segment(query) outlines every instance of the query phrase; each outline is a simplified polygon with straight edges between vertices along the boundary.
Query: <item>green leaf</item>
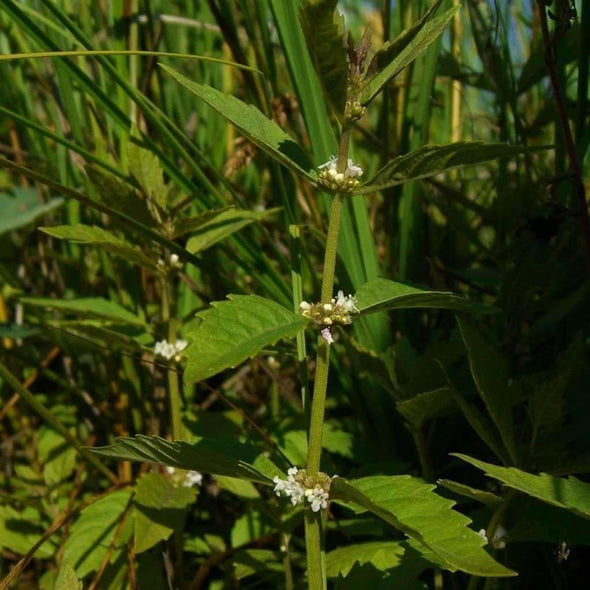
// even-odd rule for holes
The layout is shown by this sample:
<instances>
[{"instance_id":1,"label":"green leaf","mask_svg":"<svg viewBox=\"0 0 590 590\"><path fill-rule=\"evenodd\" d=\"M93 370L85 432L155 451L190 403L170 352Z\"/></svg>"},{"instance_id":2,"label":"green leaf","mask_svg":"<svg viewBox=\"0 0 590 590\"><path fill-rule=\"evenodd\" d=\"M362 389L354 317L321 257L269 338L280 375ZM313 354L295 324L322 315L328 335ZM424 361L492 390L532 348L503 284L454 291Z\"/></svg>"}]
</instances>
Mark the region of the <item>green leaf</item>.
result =
<instances>
[{"instance_id":1,"label":"green leaf","mask_svg":"<svg viewBox=\"0 0 590 590\"><path fill-rule=\"evenodd\" d=\"M441 388L416 395L410 399L402 401L396 403L396 408L413 427L419 428L427 421L437 417L455 407L450 389L446 386Z\"/></svg>"},{"instance_id":2,"label":"green leaf","mask_svg":"<svg viewBox=\"0 0 590 590\"><path fill-rule=\"evenodd\" d=\"M572 476L565 478L555 477L545 473L537 475L529 473L513 467L507 468L483 462L462 454L452 454L484 471L487 475L500 481L508 486L554 506L567 509L586 518L590 518L590 484L585 483Z\"/></svg>"},{"instance_id":3,"label":"green leaf","mask_svg":"<svg viewBox=\"0 0 590 590\"><path fill-rule=\"evenodd\" d=\"M306 320L273 301L254 295L230 295L228 301L214 302L208 310L198 314L202 321L196 329L187 333L187 338L193 343L186 351L187 362L184 377L186 383L192 383L203 380L228 368L232 368L255 355L266 346L272 345L282 338L293 338L306 324Z\"/></svg>"},{"instance_id":4,"label":"green leaf","mask_svg":"<svg viewBox=\"0 0 590 590\"><path fill-rule=\"evenodd\" d=\"M38 297L20 297L19 301L27 305L37 306L52 309L61 310L72 314L103 318L113 322L141 326L145 326L145 322L140 318L131 312L112 301L100 298L85 298L66 300Z\"/></svg>"},{"instance_id":5,"label":"green leaf","mask_svg":"<svg viewBox=\"0 0 590 590\"><path fill-rule=\"evenodd\" d=\"M60 568L54 584L55 590L83 590L83 584L78 578L75 571L69 563L64 563Z\"/></svg>"},{"instance_id":6,"label":"green leaf","mask_svg":"<svg viewBox=\"0 0 590 590\"><path fill-rule=\"evenodd\" d=\"M273 572L278 573L283 571L283 566L280 552L263 549L246 549L236 553L233 559L233 563L235 570L235 577L240 580L255 573L266 574ZM274 585L266 587L278 587Z\"/></svg>"},{"instance_id":7,"label":"green leaf","mask_svg":"<svg viewBox=\"0 0 590 590\"><path fill-rule=\"evenodd\" d=\"M106 206L120 212L135 219L146 226L154 226L155 222L144 200L140 198L136 190L124 181L114 175L96 167L88 165L85 170L101 201Z\"/></svg>"},{"instance_id":8,"label":"green leaf","mask_svg":"<svg viewBox=\"0 0 590 590\"><path fill-rule=\"evenodd\" d=\"M83 578L90 573L97 570L106 556L111 544L115 541L115 547L110 556L110 562L115 561L119 555L127 540L130 529L122 534L115 540L115 535L128 505L131 494L131 490L118 490L104 497L85 508L71 528L63 547L63 563L69 563L75 570L78 577Z\"/></svg>"},{"instance_id":9,"label":"green leaf","mask_svg":"<svg viewBox=\"0 0 590 590\"><path fill-rule=\"evenodd\" d=\"M132 461L146 461L183 469L244 479L264 484L271 485L273 475L283 475L273 463L252 446L225 439L200 439L192 443L181 441L171 442L156 436L137 435L136 437L118 438L116 443L108 446L91 448L90 452L97 455Z\"/></svg>"},{"instance_id":10,"label":"green leaf","mask_svg":"<svg viewBox=\"0 0 590 590\"><path fill-rule=\"evenodd\" d=\"M346 577L357 562L360 565L369 563L379 570L385 570L393 568L399 565L405 550L401 543L393 541L375 541L373 542L361 543L338 548L327 553L326 558L326 573L329 578L333 578L340 575Z\"/></svg>"},{"instance_id":11,"label":"green leaf","mask_svg":"<svg viewBox=\"0 0 590 590\"><path fill-rule=\"evenodd\" d=\"M212 216L210 212L189 220L182 220L180 226L182 233L191 233L192 235L185 248L193 254L198 254L255 221L266 219L281 209L277 208L265 211L251 211L228 208ZM175 233L178 234L178 225Z\"/></svg>"},{"instance_id":12,"label":"green leaf","mask_svg":"<svg viewBox=\"0 0 590 590\"><path fill-rule=\"evenodd\" d=\"M430 177L457 167L482 163L488 161L548 149L552 146L544 146L528 147L505 144L486 144L482 142L470 142L465 141L439 146L432 146L428 145L407 154L394 158L376 173L375 177L354 192L360 194L377 191L414 180Z\"/></svg>"},{"instance_id":13,"label":"green leaf","mask_svg":"<svg viewBox=\"0 0 590 590\"><path fill-rule=\"evenodd\" d=\"M141 147L132 141L129 141L127 148L127 152L130 171L140 185L148 199L155 203L164 211L168 201L168 194L169 190L164 181L163 170L157 155L150 151Z\"/></svg>"},{"instance_id":14,"label":"green leaf","mask_svg":"<svg viewBox=\"0 0 590 590\"><path fill-rule=\"evenodd\" d=\"M38 441L38 449L39 459L43 466L43 476L45 483L51 486L59 483L68 478L73 472L76 466L77 455L75 448L71 447L63 437L51 428L43 427L40 431Z\"/></svg>"},{"instance_id":15,"label":"green leaf","mask_svg":"<svg viewBox=\"0 0 590 590\"><path fill-rule=\"evenodd\" d=\"M496 562L492 558L483 548L485 541L474 531L466 527L471 522L468 518L452 509L455 503L432 492L435 487L410 476L376 476L349 482L342 478L336 478L332 483L330 494L332 498L355 504L381 518L431 550L445 563L445 569L452 571L460 570L479 576L501 577L515 575L515 573Z\"/></svg>"},{"instance_id":16,"label":"green leaf","mask_svg":"<svg viewBox=\"0 0 590 590\"><path fill-rule=\"evenodd\" d=\"M218 475L214 478L221 489L245 499L256 499L260 498L260 494L254 485L249 481L232 477L222 476Z\"/></svg>"},{"instance_id":17,"label":"green leaf","mask_svg":"<svg viewBox=\"0 0 590 590\"><path fill-rule=\"evenodd\" d=\"M135 488L135 503L136 507L134 523L134 538L135 552L140 553L149 549L161 541L165 540L175 531L183 530L186 515L189 507L196 501L197 491L194 487L183 486L175 487L170 478L160 473L147 473L140 477Z\"/></svg>"},{"instance_id":18,"label":"green leaf","mask_svg":"<svg viewBox=\"0 0 590 590\"><path fill-rule=\"evenodd\" d=\"M384 45L376 55L370 67L375 65L379 68L378 72L365 83L359 94L359 101L366 105L375 97L387 82L397 75L423 52L444 30L459 8L459 6L450 9L440 16L431 18L441 2L437 1L426 14L409 29L405 30L397 39L390 43Z\"/></svg>"},{"instance_id":19,"label":"green leaf","mask_svg":"<svg viewBox=\"0 0 590 590\"><path fill-rule=\"evenodd\" d=\"M181 84L207 103L227 120L238 128L243 135L272 157L299 174L307 177L310 181L314 181L317 175L307 155L291 137L253 105L249 105L234 97L223 93L211 87L193 82L166 65L160 64L163 69L171 75Z\"/></svg>"},{"instance_id":20,"label":"green leaf","mask_svg":"<svg viewBox=\"0 0 590 590\"><path fill-rule=\"evenodd\" d=\"M470 302L449 292L431 291L420 289L385 279L379 278L370 281L361 286L355 295L357 302L357 307L362 315L382 311L394 309L423 308L448 309L458 311L494 312L494 308Z\"/></svg>"},{"instance_id":21,"label":"green leaf","mask_svg":"<svg viewBox=\"0 0 590 590\"><path fill-rule=\"evenodd\" d=\"M486 405L487 411L498 429L501 438L513 462L517 463L517 455L514 437L514 428L512 412L512 402L509 395L507 362L501 355L487 344L479 333L464 318L457 316L457 320L468 354L471 372L479 393Z\"/></svg>"},{"instance_id":22,"label":"green leaf","mask_svg":"<svg viewBox=\"0 0 590 590\"><path fill-rule=\"evenodd\" d=\"M347 96L348 72L348 56L345 48L344 29L344 17L336 10L337 0L308 0L299 7L299 18L306 42L310 57L326 93L339 117L343 115L345 108Z\"/></svg>"},{"instance_id":23,"label":"green leaf","mask_svg":"<svg viewBox=\"0 0 590 590\"><path fill-rule=\"evenodd\" d=\"M42 231L50 235L59 239L67 239L77 243L88 244L94 245L104 249L133 263L147 268L156 269L155 263L138 249L119 238L112 233L96 226L90 226L82 224L69 225L46 227L38 228Z\"/></svg>"},{"instance_id":24,"label":"green leaf","mask_svg":"<svg viewBox=\"0 0 590 590\"><path fill-rule=\"evenodd\" d=\"M31 507L25 507L21 513L8 505L0 506L0 547L11 551L20 555L25 555L41 537L44 532L46 527L42 522L41 516L37 510ZM51 541L47 541L41 545L35 553L35 558L42 559L48 559L53 557L57 548Z\"/></svg>"},{"instance_id":25,"label":"green leaf","mask_svg":"<svg viewBox=\"0 0 590 590\"><path fill-rule=\"evenodd\" d=\"M45 203L40 202L38 191L34 188L30 188L14 187L10 192L0 192L0 235L16 230L31 223L40 217L62 206L65 202L63 198L54 198Z\"/></svg>"},{"instance_id":26,"label":"green leaf","mask_svg":"<svg viewBox=\"0 0 590 590\"><path fill-rule=\"evenodd\" d=\"M493 508L495 508L503 502L502 498L492 493L465 485L448 479L437 479L437 484L457 494L471 499Z\"/></svg>"}]
</instances>

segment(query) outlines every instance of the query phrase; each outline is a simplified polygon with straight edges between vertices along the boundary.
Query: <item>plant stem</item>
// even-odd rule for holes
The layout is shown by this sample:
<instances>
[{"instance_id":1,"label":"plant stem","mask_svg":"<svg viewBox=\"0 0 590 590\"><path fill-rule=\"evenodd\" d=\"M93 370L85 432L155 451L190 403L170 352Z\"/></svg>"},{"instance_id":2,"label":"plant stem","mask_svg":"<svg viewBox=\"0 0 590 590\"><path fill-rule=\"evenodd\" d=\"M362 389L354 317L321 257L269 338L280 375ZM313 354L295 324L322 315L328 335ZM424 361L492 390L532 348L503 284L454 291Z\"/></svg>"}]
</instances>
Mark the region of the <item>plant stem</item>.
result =
<instances>
[{"instance_id":1,"label":"plant stem","mask_svg":"<svg viewBox=\"0 0 590 590\"><path fill-rule=\"evenodd\" d=\"M307 464L306 468L308 475L314 475L319 471L321 455L323 427L329 368L330 345L320 335L318 339L315 377L309 429ZM327 587L322 560L322 520L320 514L305 510L305 529L308 584L309 590L323 590ZM338 240L344 195L339 193L334 195L331 208L324 260L321 297L321 303L331 303L338 246ZM350 138L350 129L345 127L340 138L337 170L343 172L347 169Z\"/></svg>"}]
</instances>

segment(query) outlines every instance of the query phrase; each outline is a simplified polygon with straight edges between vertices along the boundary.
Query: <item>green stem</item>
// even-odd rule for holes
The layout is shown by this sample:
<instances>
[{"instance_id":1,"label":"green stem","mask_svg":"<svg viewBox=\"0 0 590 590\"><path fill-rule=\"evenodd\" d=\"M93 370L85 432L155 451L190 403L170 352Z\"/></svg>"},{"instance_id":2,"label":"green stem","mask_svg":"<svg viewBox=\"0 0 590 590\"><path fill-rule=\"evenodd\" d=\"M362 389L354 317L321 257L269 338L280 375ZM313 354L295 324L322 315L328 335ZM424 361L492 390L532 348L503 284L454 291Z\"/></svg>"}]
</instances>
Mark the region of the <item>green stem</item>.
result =
<instances>
[{"instance_id":1,"label":"green stem","mask_svg":"<svg viewBox=\"0 0 590 590\"><path fill-rule=\"evenodd\" d=\"M179 376L176 367L170 367L167 371L171 432L173 440L184 440L184 427L182 421L182 399L180 393ZM178 329L177 328L177 323L170 313L171 307L171 302L172 286L169 277L165 276L163 279L162 302L162 319L168 326L168 341L172 344L176 342Z\"/></svg>"},{"instance_id":2,"label":"green stem","mask_svg":"<svg viewBox=\"0 0 590 590\"><path fill-rule=\"evenodd\" d=\"M318 337L316 368L309 429L307 463L306 470L308 475L314 475L319 471L321 458L322 438L329 367L330 344L321 337ZM322 523L321 514L305 510L305 529L308 584L309 590L325 590L326 586L322 556ZM339 193L333 196L324 259L321 298L321 303L330 303L332 298L338 246L338 239L342 213L344 194ZM350 129L346 126L341 134L337 168L340 173L347 169L350 138Z\"/></svg>"}]
</instances>

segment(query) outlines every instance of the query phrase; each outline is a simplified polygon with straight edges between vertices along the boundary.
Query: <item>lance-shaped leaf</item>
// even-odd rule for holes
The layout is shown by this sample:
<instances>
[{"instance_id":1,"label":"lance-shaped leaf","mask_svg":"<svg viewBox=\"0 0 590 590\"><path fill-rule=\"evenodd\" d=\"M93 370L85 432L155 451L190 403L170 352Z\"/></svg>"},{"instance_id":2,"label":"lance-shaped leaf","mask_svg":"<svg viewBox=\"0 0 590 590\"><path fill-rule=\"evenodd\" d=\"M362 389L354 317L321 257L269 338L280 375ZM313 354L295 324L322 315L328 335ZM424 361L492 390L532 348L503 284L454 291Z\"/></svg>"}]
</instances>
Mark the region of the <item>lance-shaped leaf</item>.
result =
<instances>
[{"instance_id":1,"label":"lance-shaped leaf","mask_svg":"<svg viewBox=\"0 0 590 590\"><path fill-rule=\"evenodd\" d=\"M370 68L377 66L378 70L365 84L359 92L359 101L363 104L367 104L375 97L387 82L397 75L423 52L443 31L458 9L458 6L450 9L438 17L432 17L441 2L437 1L426 14L409 29L405 30L397 39L390 43L385 44L375 56L371 64Z\"/></svg>"},{"instance_id":2,"label":"lance-shaped leaf","mask_svg":"<svg viewBox=\"0 0 590 590\"><path fill-rule=\"evenodd\" d=\"M65 202L63 198L54 198L45 203L40 202L38 191L34 188L30 188L14 187L10 193L6 192L0 192L0 209L2 212L2 217L0 220L0 235L12 231L16 230L31 223L36 219L62 206Z\"/></svg>"},{"instance_id":3,"label":"lance-shaped leaf","mask_svg":"<svg viewBox=\"0 0 590 590\"><path fill-rule=\"evenodd\" d=\"M171 467L239 478L271 485L273 475L283 475L271 461L253 446L226 439L201 438L192 443L181 441L168 441L156 436L138 435L134 437L118 438L115 444L103 447L97 447L89 449L92 453L102 456L131 461L154 462Z\"/></svg>"},{"instance_id":4,"label":"lance-shaped leaf","mask_svg":"<svg viewBox=\"0 0 590 590\"><path fill-rule=\"evenodd\" d=\"M355 294L357 307L362 315L394 309L421 308L429 308L448 309L458 311L470 311L491 313L497 310L489 306L470 302L449 292L431 291L420 289L385 279L378 278L363 284Z\"/></svg>"},{"instance_id":5,"label":"lance-shaped leaf","mask_svg":"<svg viewBox=\"0 0 590 590\"><path fill-rule=\"evenodd\" d=\"M585 518L590 518L590 484L585 483L572 476L565 478L555 477L545 473L537 475L529 473L513 467L507 468L487 463L462 454L453 454L461 459L484 471L487 475L496 479L508 486L554 506L567 509Z\"/></svg>"},{"instance_id":6,"label":"lance-shaped leaf","mask_svg":"<svg viewBox=\"0 0 590 590\"><path fill-rule=\"evenodd\" d=\"M326 93L338 116L341 116L344 112L347 96L348 66L348 58L344 44L344 17L336 10L337 0L308 0L301 5L299 12L299 17L309 53L313 64Z\"/></svg>"},{"instance_id":7,"label":"lance-shaped leaf","mask_svg":"<svg viewBox=\"0 0 590 590\"><path fill-rule=\"evenodd\" d=\"M485 542L477 533L468 527L471 522L467 517L453 510L454 502L432 493L435 486L406 475L401 476L376 476L349 482L342 478L336 478L332 483L330 493L331 498L340 500L360 507L373 513L431 550L440 558L445 569L452 571L461 570L477 576L500 577L515 575L515 573L497 562L482 548Z\"/></svg>"},{"instance_id":8,"label":"lance-shaped leaf","mask_svg":"<svg viewBox=\"0 0 590 590\"><path fill-rule=\"evenodd\" d=\"M249 105L234 97L223 93L209 86L200 84L190 80L169 67L161 64L161 67L171 75L181 84L208 104L227 120L238 128L243 135L272 157L299 174L307 177L310 181L314 181L317 175L307 155L291 137L253 105Z\"/></svg>"},{"instance_id":9,"label":"lance-shaped leaf","mask_svg":"<svg viewBox=\"0 0 590 590\"><path fill-rule=\"evenodd\" d=\"M471 372L478 391L486 406L488 412L499 432L505 447L513 462L517 462L517 454L512 413L512 405L508 383L508 372L506 360L499 353L486 343L482 336L470 324L465 318L457 316L460 332L467 350Z\"/></svg>"},{"instance_id":10,"label":"lance-shaped leaf","mask_svg":"<svg viewBox=\"0 0 590 590\"><path fill-rule=\"evenodd\" d=\"M379 170L373 178L355 192L359 194L381 190L410 181L429 177L461 166L478 164L488 161L551 148L551 146L544 146L528 147L505 144L486 144L482 142L467 142L463 141L441 146L426 146L404 155L396 157Z\"/></svg>"},{"instance_id":11,"label":"lance-shaped leaf","mask_svg":"<svg viewBox=\"0 0 590 590\"><path fill-rule=\"evenodd\" d=\"M231 295L227 301L213 302L211 308L197 315L203 320L196 329L187 333L187 338L193 343L186 351L187 362L184 377L186 383L193 383L207 378L228 368L232 368L255 355L266 346L272 345L282 338L293 338L307 324L305 319L273 301L254 295Z\"/></svg>"},{"instance_id":12,"label":"lance-shaped leaf","mask_svg":"<svg viewBox=\"0 0 590 590\"><path fill-rule=\"evenodd\" d=\"M78 243L94 245L141 266L153 269L157 268L154 262L138 249L116 236L112 233L96 226L90 226L82 224L77 224L73 225L69 225L46 227L41 227L40 230L50 235L59 239L66 239Z\"/></svg>"},{"instance_id":13,"label":"lance-shaped leaf","mask_svg":"<svg viewBox=\"0 0 590 590\"><path fill-rule=\"evenodd\" d=\"M253 222L265 219L281 209L276 208L264 211L251 211L232 208L226 208L212 215L210 211L196 217L183 220L176 226L175 233L180 232L193 234L186 246L187 250L194 254L201 252L214 245Z\"/></svg>"},{"instance_id":14,"label":"lance-shaped leaf","mask_svg":"<svg viewBox=\"0 0 590 590\"><path fill-rule=\"evenodd\" d=\"M157 204L161 209L165 209L167 204L169 189L164 180L164 172L159 159L157 155L131 141L128 144L127 150L129 166L130 171L143 190L147 197Z\"/></svg>"},{"instance_id":15,"label":"lance-shaped leaf","mask_svg":"<svg viewBox=\"0 0 590 590\"><path fill-rule=\"evenodd\" d=\"M140 326L145 326L145 322L133 313L112 301L100 298L82 298L66 300L38 297L22 297L18 299L23 304L59 310L76 315L98 317L117 323L130 324Z\"/></svg>"}]
</instances>

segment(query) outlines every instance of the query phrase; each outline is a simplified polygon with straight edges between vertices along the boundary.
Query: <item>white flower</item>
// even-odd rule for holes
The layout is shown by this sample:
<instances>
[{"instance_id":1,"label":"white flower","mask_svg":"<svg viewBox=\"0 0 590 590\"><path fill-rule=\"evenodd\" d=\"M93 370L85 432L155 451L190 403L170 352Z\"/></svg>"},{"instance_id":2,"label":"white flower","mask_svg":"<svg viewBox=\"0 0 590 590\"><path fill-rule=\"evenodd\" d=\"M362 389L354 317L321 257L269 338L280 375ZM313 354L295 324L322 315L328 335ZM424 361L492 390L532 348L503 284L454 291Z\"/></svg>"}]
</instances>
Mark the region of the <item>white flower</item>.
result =
<instances>
[{"instance_id":1,"label":"white flower","mask_svg":"<svg viewBox=\"0 0 590 590\"><path fill-rule=\"evenodd\" d=\"M345 296L342 290L338 290L337 297L332 300L335 305L341 306L346 313L358 313L359 311L356 306L356 298L350 294Z\"/></svg>"},{"instance_id":2,"label":"white flower","mask_svg":"<svg viewBox=\"0 0 590 590\"><path fill-rule=\"evenodd\" d=\"M338 157L333 155L332 155L328 161L318 167L321 170L326 170L330 178L338 182L342 182L346 178L353 178L362 176L363 172L362 168L353 162L353 160L349 158L347 163L347 167L344 173L338 173L337 169L338 165Z\"/></svg>"},{"instance_id":3,"label":"white flower","mask_svg":"<svg viewBox=\"0 0 590 590\"><path fill-rule=\"evenodd\" d=\"M491 540L492 546L496 549L504 549L506 546L506 542L508 539L507 531L502 525L498 525L493 534L492 541Z\"/></svg>"},{"instance_id":4,"label":"white flower","mask_svg":"<svg viewBox=\"0 0 590 590\"><path fill-rule=\"evenodd\" d=\"M325 509L327 508L327 501L330 495L322 487L317 486L314 488L309 488L305 490L305 496L310 503L313 512L318 512L320 508Z\"/></svg>"},{"instance_id":5,"label":"white flower","mask_svg":"<svg viewBox=\"0 0 590 590\"><path fill-rule=\"evenodd\" d=\"M321 330L321 335L324 340L330 344L334 343L333 337L331 333L330 328L323 328L325 329Z\"/></svg>"},{"instance_id":6,"label":"white flower","mask_svg":"<svg viewBox=\"0 0 590 590\"><path fill-rule=\"evenodd\" d=\"M486 530L482 528L477 534L484 539L486 543L488 543L488 539L487 537Z\"/></svg>"},{"instance_id":7,"label":"white flower","mask_svg":"<svg viewBox=\"0 0 590 590\"><path fill-rule=\"evenodd\" d=\"M348 163L347 168L344 175L348 178L353 178L362 176L363 172L362 168L354 163L351 159L348 159Z\"/></svg>"},{"instance_id":8,"label":"white flower","mask_svg":"<svg viewBox=\"0 0 590 590\"><path fill-rule=\"evenodd\" d=\"M203 475L200 472L193 470L176 469L170 466L165 466L164 470L171 476L176 483L181 485L184 487L192 487L195 485L202 486Z\"/></svg>"},{"instance_id":9,"label":"white flower","mask_svg":"<svg viewBox=\"0 0 590 590\"><path fill-rule=\"evenodd\" d=\"M181 353L188 345L187 341L179 339L173 343L170 343L166 340L162 340L156 343L154 347L154 354L169 360L173 359L178 362L180 361L182 357Z\"/></svg>"}]
</instances>

